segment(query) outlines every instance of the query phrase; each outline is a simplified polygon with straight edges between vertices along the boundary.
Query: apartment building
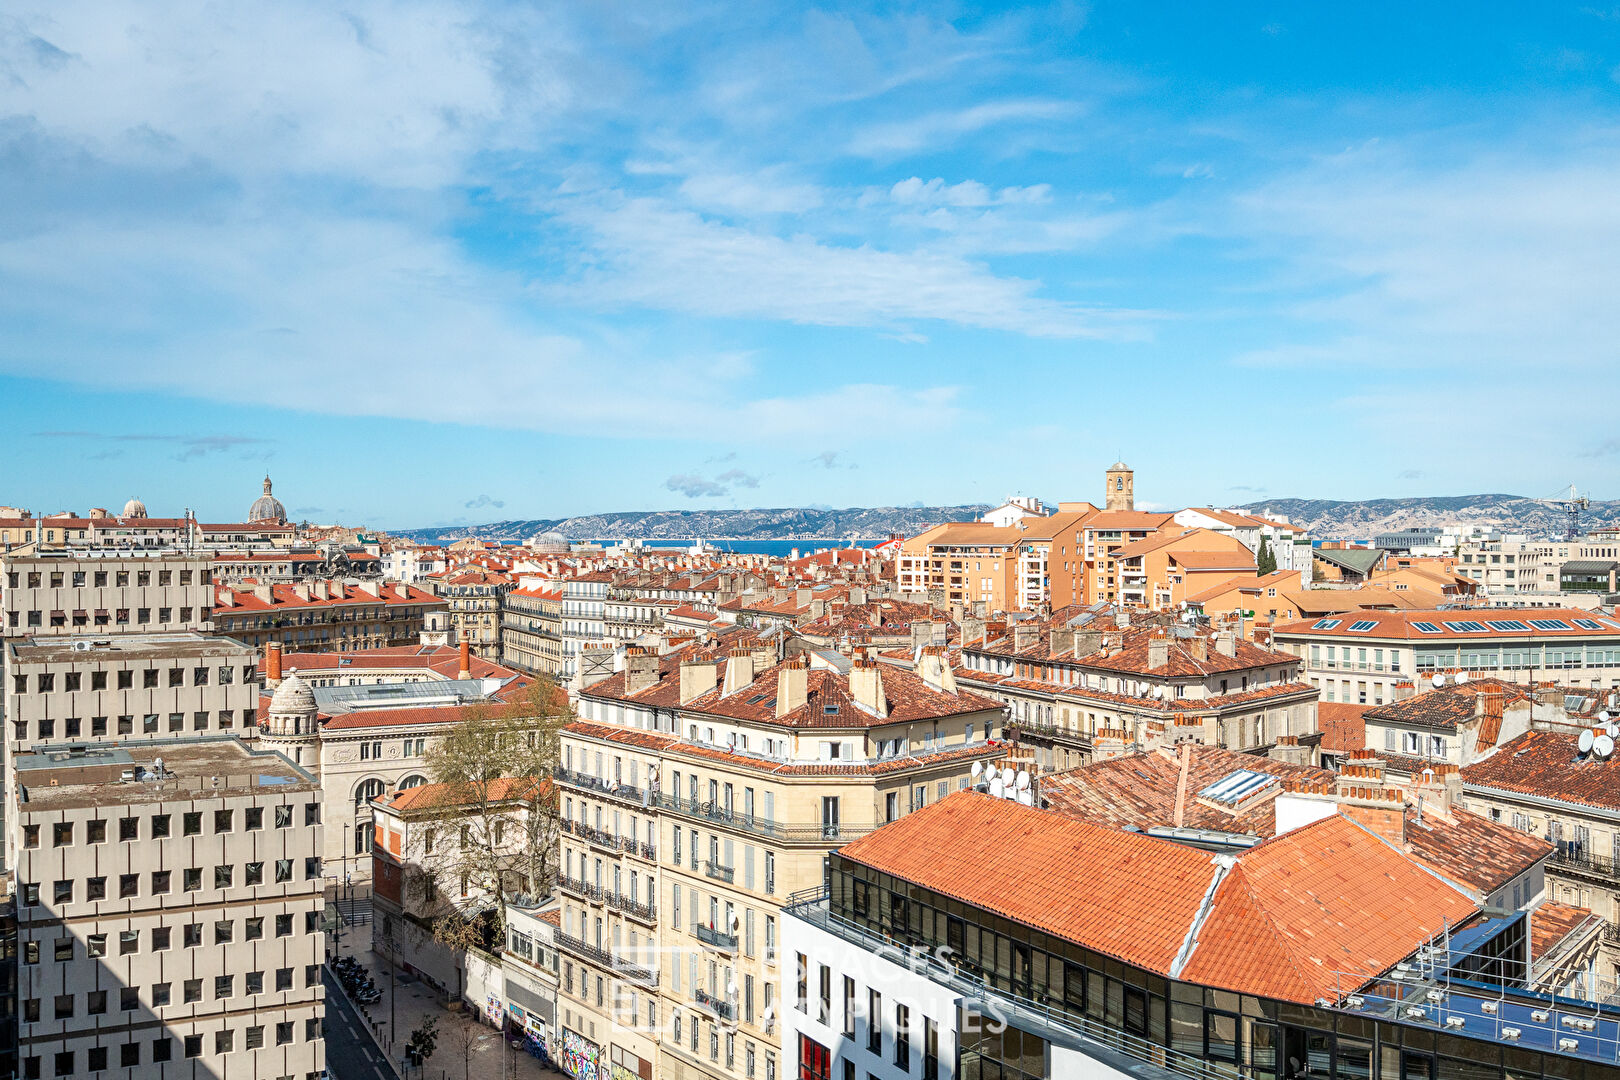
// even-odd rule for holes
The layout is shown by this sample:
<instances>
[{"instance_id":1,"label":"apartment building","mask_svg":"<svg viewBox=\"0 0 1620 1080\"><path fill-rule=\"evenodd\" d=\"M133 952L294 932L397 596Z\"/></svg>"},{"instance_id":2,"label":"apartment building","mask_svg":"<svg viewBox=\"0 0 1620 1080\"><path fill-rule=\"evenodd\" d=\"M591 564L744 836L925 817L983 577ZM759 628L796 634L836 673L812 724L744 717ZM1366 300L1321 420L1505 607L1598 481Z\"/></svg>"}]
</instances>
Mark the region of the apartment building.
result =
<instances>
[{"instance_id":1,"label":"apartment building","mask_svg":"<svg viewBox=\"0 0 1620 1080\"><path fill-rule=\"evenodd\" d=\"M1490 538L1462 542L1457 549L1457 572L1474 580L1488 595L1523 594L1528 605L1538 600L1554 604L1559 593L1591 593L1596 601L1617 591L1610 573L1620 569L1620 542L1600 535L1577 541L1529 540Z\"/></svg>"},{"instance_id":2,"label":"apartment building","mask_svg":"<svg viewBox=\"0 0 1620 1080\"><path fill-rule=\"evenodd\" d=\"M47 749L15 758L19 800L9 824L16 861L20 1076L29 1077L116 1075L193 1080L197 1076L316 1080L324 1075L322 960L321 794L314 777L275 753L250 751L233 737L212 737Z\"/></svg>"},{"instance_id":3,"label":"apartment building","mask_svg":"<svg viewBox=\"0 0 1620 1080\"><path fill-rule=\"evenodd\" d=\"M425 580L425 584L446 603L460 641L469 643L476 654L485 659L498 662L501 656L502 598L516 586L516 580L507 574L475 569L451 569Z\"/></svg>"},{"instance_id":4,"label":"apartment building","mask_svg":"<svg viewBox=\"0 0 1620 1080\"><path fill-rule=\"evenodd\" d=\"M507 667L556 678L563 669L561 616L564 594L561 588L513 588L502 597L501 663Z\"/></svg>"},{"instance_id":5,"label":"apartment building","mask_svg":"<svg viewBox=\"0 0 1620 1080\"><path fill-rule=\"evenodd\" d=\"M289 584L217 585L213 617L216 631L262 649L275 642L290 652L343 651L395 647L418 642L428 613L447 610L448 602L413 586L373 581L362 586L335 580Z\"/></svg>"},{"instance_id":6,"label":"apartment building","mask_svg":"<svg viewBox=\"0 0 1620 1080\"><path fill-rule=\"evenodd\" d=\"M1325 618L1278 624L1272 631L1273 646L1303 659L1305 679L1322 690L1323 701L1374 704L1395 701L1398 684L1430 679L1436 673L1460 670L1527 684L1550 678L1570 686L1620 687L1620 621L1608 615L1565 608L1527 610L1357 610Z\"/></svg>"},{"instance_id":7,"label":"apartment building","mask_svg":"<svg viewBox=\"0 0 1620 1080\"><path fill-rule=\"evenodd\" d=\"M40 748L90 740L114 739L123 742L223 734L254 738L258 722L259 688L256 652L234 640L192 632L8 639L6 646L5 716L9 724L7 746Z\"/></svg>"},{"instance_id":8,"label":"apartment building","mask_svg":"<svg viewBox=\"0 0 1620 1080\"><path fill-rule=\"evenodd\" d=\"M377 581L383 577L383 561L379 556L362 548L325 544L321 546L285 550L229 551L215 552L210 559L214 581L234 585L247 581L253 583L292 583L301 581L340 580L352 583Z\"/></svg>"},{"instance_id":9,"label":"apartment building","mask_svg":"<svg viewBox=\"0 0 1620 1080\"><path fill-rule=\"evenodd\" d=\"M606 637L605 610L614 575L608 571L592 571L565 580L562 584L563 595L560 628L562 643L561 681L572 690L577 689L581 650L600 645Z\"/></svg>"},{"instance_id":10,"label":"apartment building","mask_svg":"<svg viewBox=\"0 0 1620 1080\"><path fill-rule=\"evenodd\" d=\"M198 630L208 630L215 599L209 558L169 553L88 555L53 554L6 555L0 568L6 585L0 596L5 635L57 635Z\"/></svg>"},{"instance_id":11,"label":"apartment building","mask_svg":"<svg viewBox=\"0 0 1620 1080\"><path fill-rule=\"evenodd\" d=\"M1110 829L969 790L906 817L832 854L825 888L794 899L784 913L783 943L790 963L783 1016L788 1071L803 1078L1000 1077L1359 1077L1371 1080L1613 1075L1612 1044L1594 1036L1612 1008L1570 1004L1515 984L1529 966L1525 918L1504 916L1341 811L1241 851L1221 852Z\"/></svg>"},{"instance_id":12,"label":"apartment building","mask_svg":"<svg viewBox=\"0 0 1620 1080\"><path fill-rule=\"evenodd\" d=\"M1064 608L1045 619L1027 619L964 641L954 657L959 686L1004 703L1021 747L1030 748L1042 769L1063 769L1137 749L1150 749L1188 741L1252 752L1269 753L1282 738L1307 755L1317 733L1317 689L1301 679L1299 660L1293 655L1264 648L1241 636L1240 629L1181 624L1166 616L1134 615L1124 610ZM904 658L886 653L885 661L905 663Z\"/></svg>"},{"instance_id":13,"label":"apartment building","mask_svg":"<svg viewBox=\"0 0 1620 1080\"><path fill-rule=\"evenodd\" d=\"M1238 540L1258 559L1262 546L1271 553L1277 570L1309 572L1311 564L1311 543L1305 528L1262 514L1249 514L1238 510L1204 507L1187 509L1174 513L1174 523L1185 528L1198 528L1226 534Z\"/></svg>"},{"instance_id":14,"label":"apartment building","mask_svg":"<svg viewBox=\"0 0 1620 1080\"><path fill-rule=\"evenodd\" d=\"M1023 533L1016 525L1000 526L977 523L945 523L905 541L898 557L899 591L924 597L936 605L983 603L990 610L1018 609L1023 592L1020 579L1019 550Z\"/></svg>"},{"instance_id":15,"label":"apartment building","mask_svg":"<svg viewBox=\"0 0 1620 1080\"><path fill-rule=\"evenodd\" d=\"M580 721L565 728L558 780L562 805L561 991L558 1009L564 1064L608 1063L646 1077L772 1080L781 1075L779 907L794 892L817 885L829 850L966 785L971 765L1004 758L997 705L954 686L941 649L927 655L919 673L886 669L863 659L844 670L810 666L803 657L778 663L773 647L756 640L751 646L686 647L663 657L631 646L620 672L579 690Z\"/></svg>"},{"instance_id":16,"label":"apartment building","mask_svg":"<svg viewBox=\"0 0 1620 1080\"><path fill-rule=\"evenodd\" d=\"M508 901L506 912L506 942L501 954L501 990L508 1030L519 1033L530 1048L549 1048L555 1023L561 966L554 936L560 925L560 912L554 900L520 895Z\"/></svg>"},{"instance_id":17,"label":"apartment building","mask_svg":"<svg viewBox=\"0 0 1620 1080\"><path fill-rule=\"evenodd\" d=\"M1203 528L1183 529L1166 527L1150 537L1127 544L1107 554L1103 573L1117 579L1117 602L1156 611L1180 609L1189 596L1236 576L1255 573L1254 555L1238 538Z\"/></svg>"}]
</instances>

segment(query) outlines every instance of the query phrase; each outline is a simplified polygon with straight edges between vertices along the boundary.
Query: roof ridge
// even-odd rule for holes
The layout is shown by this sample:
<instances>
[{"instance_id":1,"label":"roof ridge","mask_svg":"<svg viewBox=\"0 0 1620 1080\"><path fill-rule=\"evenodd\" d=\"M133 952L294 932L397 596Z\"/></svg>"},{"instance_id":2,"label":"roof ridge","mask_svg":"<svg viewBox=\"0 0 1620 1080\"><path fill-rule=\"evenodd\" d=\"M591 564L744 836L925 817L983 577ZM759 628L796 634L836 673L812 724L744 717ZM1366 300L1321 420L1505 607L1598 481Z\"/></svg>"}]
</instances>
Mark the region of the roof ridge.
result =
<instances>
[{"instance_id":1,"label":"roof ridge","mask_svg":"<svg viewBox=\"0 0 1620 1080\"><path fill-rule=\"evenodd\" d=\"M1259 925L1277 946L1279 955L1297 981L1296 993L1304 992L1295 1000L1309 1000L1315 997L1307 971L1290 939L1282 933L1268 906L1261 901L1253 886L1250 874L1243 868L1241 856L1217 889L1211 913L1220 906L1224 892L1229 888L1242 890L1242 898L1258 917Z\"/></svg>"}]
</instances>

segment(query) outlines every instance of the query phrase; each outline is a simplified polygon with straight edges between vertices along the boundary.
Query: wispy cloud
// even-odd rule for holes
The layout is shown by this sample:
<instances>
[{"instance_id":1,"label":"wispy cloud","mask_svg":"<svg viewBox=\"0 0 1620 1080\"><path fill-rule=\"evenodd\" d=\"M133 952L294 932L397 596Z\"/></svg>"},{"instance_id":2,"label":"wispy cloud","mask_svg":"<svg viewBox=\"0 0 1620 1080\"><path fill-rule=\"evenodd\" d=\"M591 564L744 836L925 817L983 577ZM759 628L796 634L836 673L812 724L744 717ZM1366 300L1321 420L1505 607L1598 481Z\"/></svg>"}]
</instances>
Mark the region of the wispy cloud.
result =
<instances>
[{"instance_id":1,"label":"wispy cloud","mask_svg":"<svg viewBox=\"0 0 1620 1080\"><path fill-rule=\"evenodd\" d=\"M760 476L750 474L740 469L732 469L718 475L715 479L719 483L741 488L759 488Z\"/></svg>"},{"instance_id":2,"label":"wispy cloud","mask_svg":"<svg viewBox=\"0 0 1620 1080\"><path fill-rule=\"evenodd\" d=\"M689 498L704 498L721 497L729 494L729 489L723 484L695 474L677 474L669 477L665 482L664 486L667 490L681 494Z\"/></svg>"},{"instance_id":3,"label":"wispy cloud","mask_svg":"<svg viewBox=\"0 0 1620 1080\"><path fill-rule=\"evenodd\" d=\"M938 149L948 146L957 139L993 127L1052 120L1075 115L1080 108L1073 102L1037 100L1006 100L978 104L958 109L937 111L905 120L874 124L857 133L850 141L848 150L855 155L883 158L896 156L926 148Z\"/></svg>"},{"instance_id":4,"label":"wispy cloud","mask_svg":"<svg viewBox=\"0 0 1620 1080\"><path fill-rule=\"evenodd\" d=\"M504 500L496 499L486 494L480 494L464 503L464 509L476 509L487 508L502 509L506 505Z\"/></svg>"},{"instance_id":5,"label":"wispy cloud","mask_svg":"<svg viewBox=\"0 0 1620 1080\"><path fill-rule=\"evenodd\" d=\"M171 456L174 461L183 462L231 451L264 448L274 441L266 438L230 435L208 435L194 436L142 433L107 433L88 431L57 430L34 432L33 437L65 440L89 445L111 443L139 444L144 443L172 446L179 448ZM122 451L106 449L91 455L92 459L101 460L121 456ZM267 453L255 453L245 455L248 459L269 457Z\"/></svg>"}]
</instances>

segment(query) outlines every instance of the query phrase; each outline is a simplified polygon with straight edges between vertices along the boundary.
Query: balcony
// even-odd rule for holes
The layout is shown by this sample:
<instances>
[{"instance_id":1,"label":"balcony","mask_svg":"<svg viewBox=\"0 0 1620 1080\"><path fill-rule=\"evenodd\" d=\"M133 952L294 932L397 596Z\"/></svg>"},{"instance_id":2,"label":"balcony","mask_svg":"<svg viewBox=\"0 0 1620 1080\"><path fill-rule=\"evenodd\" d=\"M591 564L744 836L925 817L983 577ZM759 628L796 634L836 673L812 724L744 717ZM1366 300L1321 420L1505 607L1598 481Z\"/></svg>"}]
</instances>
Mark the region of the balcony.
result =
<instances>
[{"instance_id":1,"label":"balcony","mask_svg":"<svg viewBox=\"0 0 1620 1080\"><path fill-rule=\"evenodd\" d=\"M735 1004L718 995L712 994L702 989L696 989L693 993L692 1000L700 1007L710 1012L725 1022L734 1023L736 1018L737 1008Z\"/></svg>"},{"instance_id":2,"label":"balcony","mask_svg":"<svg viewBox=\"0 0 1620 1080\"><path fill-rule=\"evenodd\" d=\"M873 831L877 825L849 825L834 823L787 824L755 815L729 810L711 803L660 794L655 799L655 806L692 820L725 827L757 836L783 841L840 843L862 837Z\"/></svg>"},{"instance_id":3,"label":"balcony","mask_svg":"<svg viewBox=\"0 0 1620 1080\"><path fill-rule=\"evenodd\" d=\"M613 893L606 896L608 906L638 921L655 925L657 916L655 905L641 902L632 897L621 894Z\"/></svg>"},{"instance_id":4,"label":"balcony","mask_svg":"<svg viewBox=\"0 0 1620 1080\"><path fill-rule=\"evenodd\" d=\"M603 888L580 879L559 874L557 881L560 888L564 891L598 903L603 902L605 895Z\"/></svg>"},{"instance_id":5,"label":"balcony","mask_svg":"<svg viewBox=\"0 0 1620 1080\"><path fill-rule=\"evenodd\" d=\"M705 874L709 877L730 884L735 882L735 869L710 860L705 862Z\"/></svg>"},{"instance_id":6,"label":"balcony","mask_svg":"<svg viewBox=\"0 0 1620 1080\"><path fill-rule=\"evenodd\" d=\"M617 973L648 988L656 988L658 984L658 973L651 969L632 962L621 957L612 957L612 969Z\"/></svg>"},{"instance_id":7,"label":"balcony","mask_svg":"<svg viewBox=\"0 0 1620 1080\"><path fill-rule=\"evenodd\" d=\"M619 839L612 834L584 823L576 823L572 831L576 835L593 845L615 852L619 850Z\"/></svg>"},{"instance_id":8,"label":"balcony","mask_svg":"<svg viewBox=\"0 0 1620 1080\"><path fill-rule=\"evenodd\" d=\"M1611 857L1588 852L1574 847L1567 842L1560 842L1558 849L1548 861L1548 868L1556 872L1577 874L1590 879L1596 879L1611 886L1620 881L1620 865Z\"/></svg>"},{"instance_id":9,"label":"balcony","mask_svg":"<svg viewBox=\"0 0 1620 1080\"><path fill-rule=\"evenodd\" d=\"M565 951L605 969L612 969L614 965L613 957L607 951L588 944L582 940L557 930L555 937L558 946Z\"/></svg>"},{"instance_id":10,"label":"balcony","mask_svg":"<svg viewBox=\"0 0 1620 1080\"><path fill-rule=\"evenodd\" d=\"M639 807L645 807L649 805L647 792L642 788L603 779L559 766L555 770L554 775L559 782L597 794L609 797Z\"/></svg>"},{"instance_id":11,"label":"balcony","mask_svg":"<svg viewBox=\"0 0 1620 1080\"><path fill-rule=\"evenodd\" d=\"M701 924L694 929L695 936L705 945L727 952L735 952L737 948L737 935L723 932Z\"/></svg>"}]
</instances>

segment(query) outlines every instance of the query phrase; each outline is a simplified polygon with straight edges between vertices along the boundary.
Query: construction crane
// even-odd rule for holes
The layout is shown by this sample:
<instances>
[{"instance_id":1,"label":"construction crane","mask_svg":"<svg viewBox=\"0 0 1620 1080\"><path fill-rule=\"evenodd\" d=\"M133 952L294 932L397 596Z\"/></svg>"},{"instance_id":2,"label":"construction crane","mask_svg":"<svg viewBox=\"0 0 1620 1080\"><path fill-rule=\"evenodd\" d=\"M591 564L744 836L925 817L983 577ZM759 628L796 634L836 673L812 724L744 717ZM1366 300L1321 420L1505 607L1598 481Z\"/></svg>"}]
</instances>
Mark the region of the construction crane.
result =
<instances>
[{"instance_id":1,"label":"construction crane","mask_svg":"<svg viewBox=\"0 0 1620 1080\"><path fill-rule=\"evenodd\" d=\"M1580 520L1581 512L1590 508L1590 499L1579 492L1573 482L1568 488L1556 493L1543 501L1560 508L1565 516L1565 530L1563 539L1571 543L1581 538Z\"/></svg>"}]
</instances>

